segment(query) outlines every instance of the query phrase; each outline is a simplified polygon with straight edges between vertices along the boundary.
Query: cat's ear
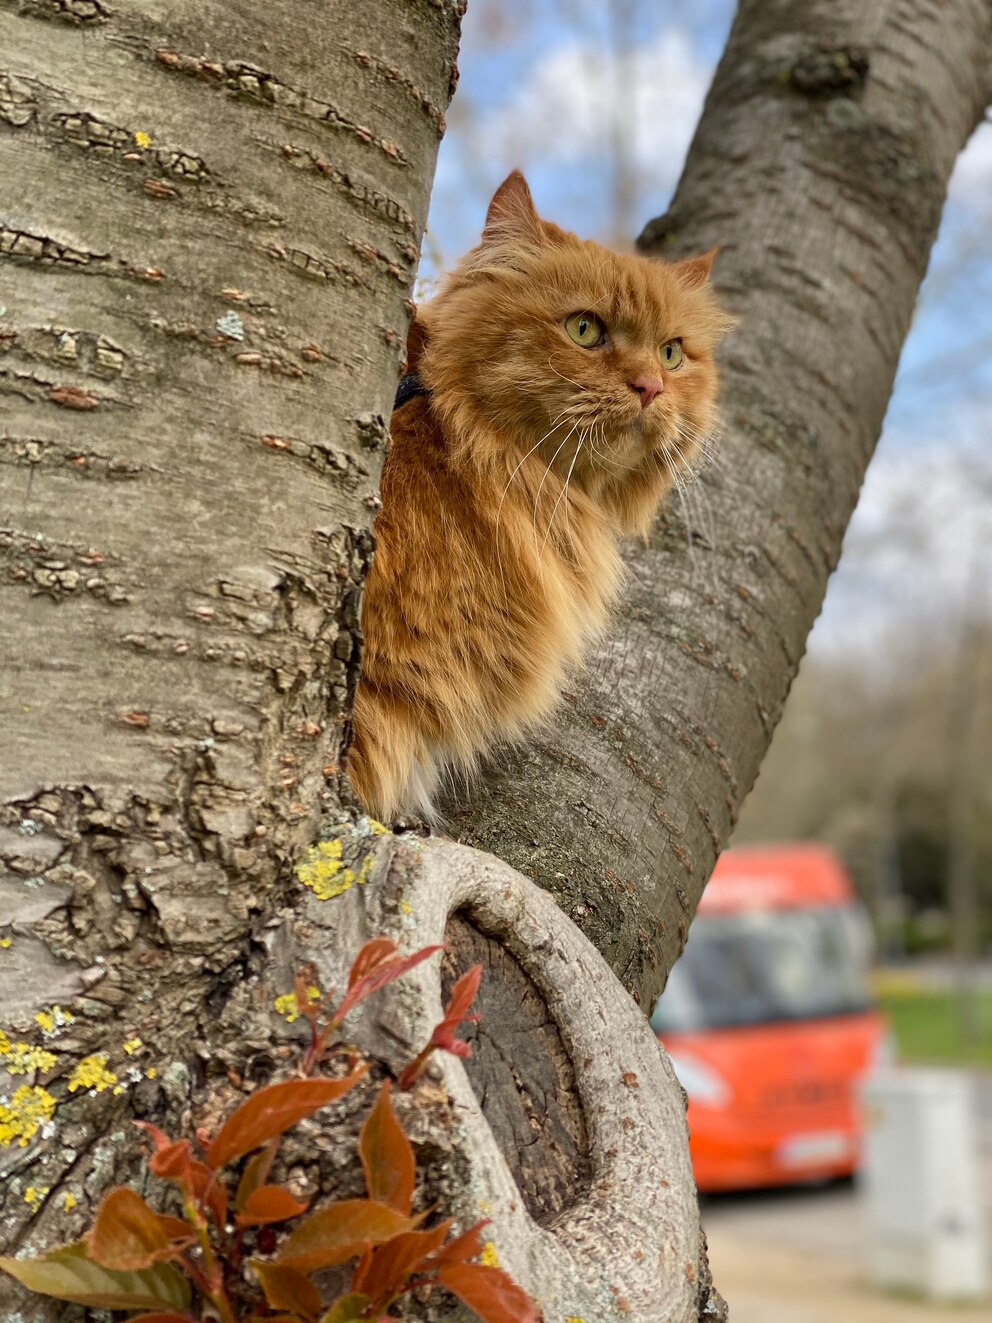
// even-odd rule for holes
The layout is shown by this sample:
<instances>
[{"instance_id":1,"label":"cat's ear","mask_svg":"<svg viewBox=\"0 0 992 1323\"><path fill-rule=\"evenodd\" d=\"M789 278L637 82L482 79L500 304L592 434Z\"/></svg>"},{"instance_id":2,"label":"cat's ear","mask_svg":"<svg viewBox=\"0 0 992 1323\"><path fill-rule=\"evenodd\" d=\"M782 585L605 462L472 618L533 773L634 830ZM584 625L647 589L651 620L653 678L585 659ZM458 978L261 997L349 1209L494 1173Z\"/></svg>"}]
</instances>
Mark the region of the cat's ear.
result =
<instances>
[{"instance_id":1,"label":"cat's ear","mask_svg":"<svg viewBox=\"0 0 992 1323\"><path fill-rule=\"evenodd\" d=\"M720 250L719 245L697 257L685 260L674 264L677 277L684 288L689 289L696 288L708 282L714 261Z\"/></svg>"},{"instance_id":2,"label":"cat's ear","mask_svg":"<svg viewBox=\"0 0 992 1323\"><path fill-rule=\"evenodd\" d=\"M483 244L505 241L509 239L540 241L542 237L541 222L537 214L527 182L519 171L513 171L497 189L490 203L482 236Z\"/></svg>"}]
</instances>

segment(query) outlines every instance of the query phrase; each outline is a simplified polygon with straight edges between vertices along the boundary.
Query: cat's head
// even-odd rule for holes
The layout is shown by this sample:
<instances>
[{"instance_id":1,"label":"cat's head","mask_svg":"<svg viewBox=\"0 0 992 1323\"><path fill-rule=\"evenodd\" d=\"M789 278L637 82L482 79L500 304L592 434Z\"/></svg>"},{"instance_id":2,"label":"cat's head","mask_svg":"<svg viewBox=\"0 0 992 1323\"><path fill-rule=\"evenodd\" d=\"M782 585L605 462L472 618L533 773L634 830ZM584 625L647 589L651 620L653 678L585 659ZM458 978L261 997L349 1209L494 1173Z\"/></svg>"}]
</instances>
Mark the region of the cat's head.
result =
<instances>
[{"instance_id":1,"label":"cat's head","mask_svg":"<svg viewBox=\"0 0 992 1323\"><path fill-rule=\"evenodd\" d=\"M595 497L599 489L624 483L625 475L671 459L678 465L692 459L712 425L716 393L715 346L732 321L716 303L708 278L715 253L677 263L615 253L591 241L583 240L538 217L525 179L515 171L492 198L480 245L465 256L421 314L429 337L423 372L442 412L463 437L472 437L472 419L494 428L522 454L532 447L559 471L572 469L574 480Z\"/></svg>"}]
</instances>

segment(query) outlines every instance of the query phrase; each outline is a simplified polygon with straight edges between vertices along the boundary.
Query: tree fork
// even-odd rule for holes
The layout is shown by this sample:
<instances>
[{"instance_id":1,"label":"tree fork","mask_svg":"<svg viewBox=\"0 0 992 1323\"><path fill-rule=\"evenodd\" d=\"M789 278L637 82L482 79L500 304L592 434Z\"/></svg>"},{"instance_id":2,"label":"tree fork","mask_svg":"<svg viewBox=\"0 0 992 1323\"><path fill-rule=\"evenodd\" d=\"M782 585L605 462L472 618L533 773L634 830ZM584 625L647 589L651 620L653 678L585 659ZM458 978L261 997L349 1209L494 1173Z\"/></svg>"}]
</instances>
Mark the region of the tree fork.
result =
<instances>
[{"instance_id":1,"label":"tree fork","mask_svg":"<svg viewBox=\"0 0 992 1323\"><path fill-rule=\"evenodd\" d=\"M648 545L628 550L629 585L615 620L544 737L490 768L470 804L451 799L449 817L461 840L492 850L546 888L598 947L629 990L649 1010L684 944L699 897L768 747L816 616L879 431L955 160L992 95L989 73L992 7L987 0L804 4L791 0L742 0L671 207L644 228L638 247L648 255L678 259L719 245L714 282L740 324L722 352L722 426L715 462L682 501L672 496Z\"/></svg>"}]
</instances>

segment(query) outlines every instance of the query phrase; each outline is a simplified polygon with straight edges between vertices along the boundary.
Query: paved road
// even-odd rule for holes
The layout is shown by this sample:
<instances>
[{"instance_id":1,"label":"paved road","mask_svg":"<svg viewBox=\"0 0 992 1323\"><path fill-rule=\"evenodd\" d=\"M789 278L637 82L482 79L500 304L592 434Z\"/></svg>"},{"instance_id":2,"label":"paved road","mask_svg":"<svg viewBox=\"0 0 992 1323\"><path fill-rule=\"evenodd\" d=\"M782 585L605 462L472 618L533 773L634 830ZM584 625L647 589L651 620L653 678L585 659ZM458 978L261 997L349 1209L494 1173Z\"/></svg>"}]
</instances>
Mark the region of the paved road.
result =
<instances>
[{"instance_id":1,"label":"paved road","mask_svg":"<svg viewBox=\"0 0 992 1323\"><path fill-rule=\"evenodd\" d=\"M731 1305L731 1323L980 1323L990 1323L992 1311L988 1305L944 1307L928 1302L880 1295L868 1286L863 1270L864 1216L857 1184L849 1182L826 1187L711 1197L703 1200L702 1214L709 1241L713 1278ZM990 1268L992 1281L992 1076L977 1076L976 1101Z\"/></svg>"}]
</instances>

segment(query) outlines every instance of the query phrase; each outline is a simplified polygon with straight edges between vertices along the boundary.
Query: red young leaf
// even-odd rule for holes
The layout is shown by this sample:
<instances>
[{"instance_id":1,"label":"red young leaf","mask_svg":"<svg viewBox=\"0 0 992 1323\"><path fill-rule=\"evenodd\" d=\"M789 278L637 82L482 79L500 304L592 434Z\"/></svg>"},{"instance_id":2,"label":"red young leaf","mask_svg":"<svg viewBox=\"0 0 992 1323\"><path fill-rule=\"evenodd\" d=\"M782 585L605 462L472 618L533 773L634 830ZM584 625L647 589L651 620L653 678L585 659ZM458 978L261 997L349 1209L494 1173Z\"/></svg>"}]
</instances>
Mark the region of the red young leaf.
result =
<instances>
[{"instance_id":1,"label":"red young leaf","mask_svg":"<svg viewBox=\"0 0 992 1323\"><path fill-rule=\"evenodd\" d=\"M490 1224L491 1219L486 1218L479 1221L466 1231L440 1247L431 1257L432 1266L448 1263L466 1262L476 1258L482 1251L483 1245L482 1231Z\"/></svg>"},{"instance_id":2,"label":"red young leaf","mask_svg":"<svg viewBox=\"0 0 992 1323\"><path fill-rule=\"evenodd\" d=\"M351 1285L352 1291L357 1291L365 1279L371 1264L374 1247L370 1242L366 1244L353 1271Z\"/></svg>"},{"instance_id":3,"label":"red young leaf","mask_svg":"<svg viewBox=\"0 0 992 1323\"><path fill-rule=\"evenodd\" d=\"M225 1188L216 1173L197 1159L189 1164L188 1178L196 1199L210 1209L218 1229L224 1228L227 1220L227 1197Z\"/></svg>"},{"instance_id":4,"label":"red young leaf","mask_svg":"<svg viewBox=\"0 0 992 1323\"><path fill-rule=\"evenodd\" d=\"M437 945L426 947L406 957L386 953L386 939L374 939L373 943L367 943L365 949L376 944L382 955L376 963L371 963L371 955L359 965L363 958L361 951L353 967L348 991L332 1017L335 1022L341 1021L348 1012L374 992L407 972L444 947ZM359 976L355 977L356 966L360 968ZM388 942L389 946L395 951L395 944Z\"/></svg>"},{"instance_id":5,"label":"red young leaf","mask_svg":"<svg viewBox=\"0 0 992 1323\"><path fill-rule=\"evenodd\" d=\"M363 1063L342 1079L300 1079L273 1084L254 1092L229 1115L211 1144L207 1156L208 1165L215 1169L259 1147L325 1105L339 1098L349 1091L367 1071L368 1065Z\"/></svg>"},{"instance_id":6,"label":"red young leaf","mask_svg":"<svg viewBox=\"0 0 992 1323\"><path fill-rule=\"evenodd\" d=\"M145 1310L171 1306L183 1311L189 1305L191 1292L187 1279L168 1263L159 1263L141 1270L124 1272L103 1268L88 1257L85 1242L79 1241L31 1258L0 1258L0 1268L14 1277L32 1292L95 1308Z\"/></svg>"},{"instance_id":7,"label":"red young leaf","mask_svg":"<svg viewBox=\"0 0 992 1323\"><path fill-rule=\"evenodd\" d=\"M349 972L348 983L349 990L357 982L369 974L373 969L384 961L395 956L398 950L396 943L389 938L374 938L365 943L357 954Z\"/></svg>"},{"instance_id":8,"label":"red young leaf","mask_svg":"<svg viewBox=\"0 0 992 1323\"><path fill-rule=\"evenodd\" d=\"M145 1268L158 1261L177 1257L184 1243L173 1245L173 1230L178 1220L160 1218L134 1190L126 1187L115 1187L109 1191L100 1204L92 1227L86 1238L87 1253L91 1260L102 1267L120 1271L127 1271ZM192 1228L180 1222L182 1239L187 1245L194 1238Z\"/></svg>"},{"instance_id":9,"label":"red young leaf","mask_svg":"<svg viewBox=\"0 0 992 1323\"><path fill-rule=\"evenodd\" d=\"M192 1227L183 1219L161 1214L157 1214L159 1223L170 1239L181 1240L186 1237L195 1238L195 1234Z\"/></svg>"},{"instance_id":10,"label":"red young leaf","mask_svg":"<svg viewBox=\"0 0 992 1323\"><path fill-rule=\"evenodd\" d=\"M276 1185L265 1185L253 1191L246 1201L242 1212L237 1215L236 1222L240 1228L284 1221L307 1212L308 1204L299 1202L283 1187Z\"/></svg>"},{"instance_id":11,"label":"red young leaf","mask_svg":"<svg viewBox=\"0 0 992 1323\"><path fill-rule=\"evenodd\" d=\"M278 1149L278 1136L253 1155L245 1165L237 1187L234 1206L240 1212L251 1193L266 1181Z\"/></svg>"},{"instance_id":12,"label":"red young leaf","mask_svg":"<svg viewBox=\"0 0 992 1323\"><path fill-rule=\"evenodd\" d=\"M252 1260L251 1267L260 1280L266 1300L273 1309L292 1310L308 1320L316 1319L322 1308L321 1295L304 1274L294 1269L275 1263Z\"/></svg>"},{"instance_id":13,"label":"red young leaf","mask_svg":"<svg viewBox=\"0 0 992 1323\"><path fill-rule=\"evenodd\" d=\"M415 1181L416 1167L412 1148L396 1117L391 1101L391 1084L386 1080L363 1126L360 1141L360 1152L369 1198L387 1204L405 1215L410 1212Z\"/></svg>"},{"instance_id":14,"label":"red young leaf","mask_svg":"<svg viewBox=\"0 0 992 1323\"><path fill-rule=\"evenodd\" d=\"M135 1127L146 1132L153 1141L153 1146L156 1152L168 1147L174 1142L165 1132L151 1123L143 1121L133 1121Z\"/></svg>"},{"instance_id":15,"label":"red young leaf","mask_svg":"<svg viewBox=\"0 0 992 1323\"><path fill-rule=\"evenodd\" d=\"M479 1019L478 1015L469 1015L471 1006L478 992L483 972L483 965L477 964L460 977L453 986L452 990L442 1023L448 1025L453 1029L457 1028L461 1021L468 1019Z\"/></svg>"},{"instance_id":16,"label":"red young leaf","mask_svg":"<svg viewBox=\"0 0 992 1323\"><path fill-rule=\"evenodd\" d=\"M438 1272L439 1282L486 1323L540 1323L542 1315L536 1303L501 1270L483 1265L460 1263L443 1265Z\"/></svg>"},{"instance_id":17,"label":"red young leaf","mask_svg":"<svg viewBox=\"0 0 992 1323\"><path fill-rule=\"evenodd\" d=\"M188 1140L173 1141L162 1131L150 1123L136 1120L136 1127L145 1131L152 1139L154 1152L149 1161L149 1169L156 1175L164 1179L180 1182L184 1179L191 1156L191 1149Z\"/></svg>"},{"instance_id":18,"label":"red young leaf","mask_svg":"<svg viewBox=\"0 0 992 1323\"><path fill-rule=\"evenodd\" d=\"M144 1313L129 1319L127 1323L196 1323L192 1315L186 1313L164 1312Z\"/></svg>"},{"instance_id":19,"label":"red young leaf","mask_svg":"<svg viewBox=\"0 0 992 1323\"><path fill-rule=\"evenodd\" d=\"M411 1231L395 1236L374 1250L369 1267L361 1284L361 1290L367 1294L375 1307L384 1309L402 1289L411 1275L433 1251L444 1242L452 1222L447 1220L436 1227L422 1231Z\"/></svg>"},{"instance_id":20,"label":"red young leaf","mask_svg":"<svg viewBox=\"0 0 992 1323\"><path fill-rule=\"evenodd\" d=\"M477 1021L481 1016L470 1012L471 1005L478 991L483 971L482 964L477 964L458 979L453 988L443 1019L435 1026L428 1044L402 1071L397 1082L401 1090L408 1090L420 1075L431 1052L435 1050L443 1050L462 1058L471 1056L472 1050L470 1044L454 1036L463 1021Z\"/></svg>"},{"instance_id":21,"label":"red young leaf","mask_svg":"<svg viewBox=\"0 0 992 1323\"><path fill-rule=\"evenodd\" d=\"M357 1199L337 1202L318 1210L297 1226L280 1246L276 1261L304 1273L311 1273L343 1262L362 1253L366 1244L382 1242L410 1229L416 1222L383 1204Z\"/></svg>"}]
</instances>

